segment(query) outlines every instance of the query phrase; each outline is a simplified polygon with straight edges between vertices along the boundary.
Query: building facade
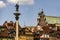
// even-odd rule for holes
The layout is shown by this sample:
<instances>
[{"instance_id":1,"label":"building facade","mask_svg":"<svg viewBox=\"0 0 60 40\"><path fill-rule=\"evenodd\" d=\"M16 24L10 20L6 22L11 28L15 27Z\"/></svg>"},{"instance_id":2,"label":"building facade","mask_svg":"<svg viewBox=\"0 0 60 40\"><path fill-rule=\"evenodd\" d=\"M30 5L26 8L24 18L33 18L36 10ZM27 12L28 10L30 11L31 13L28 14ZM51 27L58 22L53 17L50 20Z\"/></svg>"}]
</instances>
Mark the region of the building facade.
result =
<instances>
[{"instance_id":1,"label":"building facade","mask_svg":"<svg viewBox=\"0 0 60 40\"><path fill-rule=\"evenodd\" d=\"M48 16L45 15L43 9L42 11L38 13L37 24L36 26L24 26L24 28L23 28L19 25L18 24L18 29L19 27L18 32L19 30L18 34L19 35L18 39L21 40L60 40L60 17ZM15 40L16 32L16 23L15 23L12 21L8 22L6 20L2 26L0 26L0 40Z\"/></svg>"}]
</instances>

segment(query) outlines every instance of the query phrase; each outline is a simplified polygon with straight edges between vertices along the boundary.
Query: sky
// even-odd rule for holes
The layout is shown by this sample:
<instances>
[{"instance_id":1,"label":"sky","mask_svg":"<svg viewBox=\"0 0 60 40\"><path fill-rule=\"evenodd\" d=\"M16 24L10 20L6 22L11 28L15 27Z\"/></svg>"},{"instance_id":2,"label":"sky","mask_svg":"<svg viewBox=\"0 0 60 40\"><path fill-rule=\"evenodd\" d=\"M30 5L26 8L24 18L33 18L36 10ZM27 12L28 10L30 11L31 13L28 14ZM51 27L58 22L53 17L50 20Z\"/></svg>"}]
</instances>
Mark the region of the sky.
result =
<instances>
[{"instance_id":1,"label":"sky","mask_svg":"<svg viewBox=\"0 0 60 40\"><path fill-rule=\"evenodd\" d=\"M15 12L15 4L19 1L19 11L21 14L19 17L19 23L21 26L22 28L24 25L29 26L36 26L37 24L37 19L38 13L42 11L43 8L43 10L45 15L48 16L56 16L60 17L60 0L4 0L0 0L0 25L4 25L2 24L6 21L10 22L8 21L12 21L15 22L16 21L15 18L14 14Z\"/></svg>"}]
</instances>

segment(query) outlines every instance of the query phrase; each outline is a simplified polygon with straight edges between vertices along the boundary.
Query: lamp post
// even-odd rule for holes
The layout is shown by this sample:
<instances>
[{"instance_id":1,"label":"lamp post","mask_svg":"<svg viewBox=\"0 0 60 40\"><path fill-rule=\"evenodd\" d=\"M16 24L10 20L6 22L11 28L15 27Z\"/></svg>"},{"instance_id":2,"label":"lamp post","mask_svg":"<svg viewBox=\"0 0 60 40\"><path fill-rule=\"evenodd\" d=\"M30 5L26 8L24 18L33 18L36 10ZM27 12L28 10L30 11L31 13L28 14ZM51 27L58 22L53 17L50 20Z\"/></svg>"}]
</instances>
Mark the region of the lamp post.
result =
<instances>
[{"instance_id":1,"label":"lamp post","mask_svg":"<svg viewBox=\"0 0 60 40\"><path fill-rule=\"evenodd\" d=\"M18 40L18 31L19 33L18 28L18 22L19 16L20 14L18 8L19 10L19 7L18 2L15 7L16 7L16 13L14 13L16 21L16 35L15 40Z\"/></svg>"}]
</instances>

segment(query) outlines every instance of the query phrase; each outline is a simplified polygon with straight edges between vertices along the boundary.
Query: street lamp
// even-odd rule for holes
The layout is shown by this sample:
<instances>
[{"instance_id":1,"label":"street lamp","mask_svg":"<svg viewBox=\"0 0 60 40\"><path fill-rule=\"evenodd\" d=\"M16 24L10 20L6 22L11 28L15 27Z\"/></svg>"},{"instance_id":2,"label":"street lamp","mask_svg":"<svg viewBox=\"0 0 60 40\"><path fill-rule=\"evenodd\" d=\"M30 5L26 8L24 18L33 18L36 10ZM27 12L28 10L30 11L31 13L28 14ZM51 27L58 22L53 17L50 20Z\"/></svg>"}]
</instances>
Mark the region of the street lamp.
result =
<instances>
[{"instance_id":1,"label":"street lamp","mask_svg":"<svg viewBox=\"0 0 60 40\"><path fill-rule=\"evenodd\" d=\"M18 31L19 33L18 28L18 22L19 16L20 14L18 8L19 10L19 7L18 2L15 7L16 7L16 13L14 13L16 21L16 35L15 40L18 40Z\"/></svg>"}]
</instances>

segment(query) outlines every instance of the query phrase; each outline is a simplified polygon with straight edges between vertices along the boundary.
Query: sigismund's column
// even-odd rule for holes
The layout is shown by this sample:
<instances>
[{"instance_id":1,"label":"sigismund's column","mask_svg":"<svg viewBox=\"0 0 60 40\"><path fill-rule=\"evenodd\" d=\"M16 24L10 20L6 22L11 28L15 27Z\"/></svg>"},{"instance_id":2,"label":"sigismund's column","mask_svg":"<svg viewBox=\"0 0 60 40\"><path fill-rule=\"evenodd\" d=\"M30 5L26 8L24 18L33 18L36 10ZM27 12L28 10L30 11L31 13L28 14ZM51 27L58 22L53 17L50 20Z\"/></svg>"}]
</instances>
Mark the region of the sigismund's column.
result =
<instances>
[{"instance_id":1,"label":"sigismund's column","mask_svg":"<svg viewBox=\"0 0 60 40\"><path fill-rule=\"evenodd\" d=\"M16 13L14 13L16 21L16 35L15 40L18 40L18 22L19 16L20 14L18 8L19 10L19 7L18 2L15 7L16 7Z\"/></svg>"}]
</instances>

